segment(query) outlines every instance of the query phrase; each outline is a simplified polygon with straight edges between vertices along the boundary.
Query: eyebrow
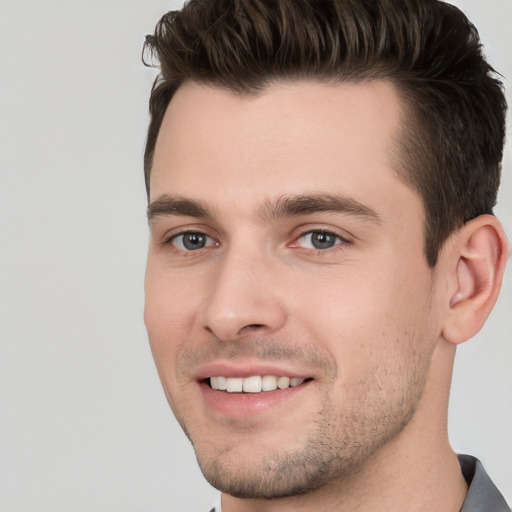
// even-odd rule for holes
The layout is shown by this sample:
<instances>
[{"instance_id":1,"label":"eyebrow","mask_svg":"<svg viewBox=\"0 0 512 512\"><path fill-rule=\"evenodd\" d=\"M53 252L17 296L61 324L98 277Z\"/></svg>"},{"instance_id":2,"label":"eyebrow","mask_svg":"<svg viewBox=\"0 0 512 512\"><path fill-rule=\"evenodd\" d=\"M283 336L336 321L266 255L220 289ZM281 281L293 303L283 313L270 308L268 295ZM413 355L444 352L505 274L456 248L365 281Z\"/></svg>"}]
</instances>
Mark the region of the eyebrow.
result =
<instances>
[{"instance_id":1,"label":"eyebrow","mask_svg":"<svg viewBox=\"0 0 512 512\"><path fill-rule=\"evenodd\" d=\"M271 220L283 217L294 216L302 216L314 213L330 212L346 214L370 220L379 224L381 223L381 218L376 211L356 200L347 196L335 194L314 194L310 195L284 196L274 201L266 201L260 209L260 216L266 220Z\"/></svg>"},{"instance_id":2,"label":"eyebrow","mask_svg":"<svg viewBox=\"0 0 512 512\"><path fill-rule=\"evenodd\" d=\"M149 204L147 211L147 216L149 223L157 217L169 215L174 216L187 216L199 218L211 218L212 215L207 206L198 201L193 200L181 197L182 196L164 195L159 197Z\"/></svg>"},{"instance_id":3,"label":"eyebrow","mask_svg":"<svg viewBox=\"0 0 512 512\"><path fill-rule=\"evenodd\" d=\"M373 209L350 197L337 194L313 194L311 195L301 195L283 196L275 200L266 200L258 210L258 214L263 220L270 221L285 217L305 216L314 213L330 212L351 215L372 221L381 224L381 217ZM211 209L205 204L199 201L167 194L159 197L149 204L147 211L147 215L149 223L159 216L188 216L198 218L210 219L214 217Z\"/></svg>"}]
</instances>

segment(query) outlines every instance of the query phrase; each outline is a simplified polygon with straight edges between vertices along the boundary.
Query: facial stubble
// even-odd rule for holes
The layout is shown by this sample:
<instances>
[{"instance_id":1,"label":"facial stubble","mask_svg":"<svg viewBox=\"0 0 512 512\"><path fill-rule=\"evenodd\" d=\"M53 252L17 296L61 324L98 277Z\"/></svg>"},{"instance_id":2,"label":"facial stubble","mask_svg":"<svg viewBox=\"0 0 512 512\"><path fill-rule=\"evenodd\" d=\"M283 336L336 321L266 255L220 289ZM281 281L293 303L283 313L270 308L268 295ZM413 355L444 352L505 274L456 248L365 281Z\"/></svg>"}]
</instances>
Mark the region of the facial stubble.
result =
<instances>
[{"instance_id":1,"label":"facial stubble","mask_svg":"<svg viewBox=\"0 0 512 512\"><path fill-rule=\"evenodd\" d=\"M186 431L195 449L201 471L211 485L223 492L239 498L262 499L279 499L313 492L335 483L340 492L346 482L354 479L371 458L385 445L398 436L410 422L423 395L431 358L431 351L419 350L418 336L407 336L404 342L409 349L400 362L385 358L368 367L368 371L352 387L351 398L335 401L334 385L339 377L335 362L329 358L316 355L317 361L321 360L326 376L322 404L311 420L310 430L300 448L288 449L282 444L260 455L257 459L248 457L242 441L239 445L234 444L221 453L211 454L212 450L193 435ZM247 443L258 443L261 432L251 432L249 428L244 434ZM287 426L284 418L282 428L286 432ZM353 403L350 409L344 401ZM426 342L431 347L433 343Z\"/></svg>"}]
</instances>

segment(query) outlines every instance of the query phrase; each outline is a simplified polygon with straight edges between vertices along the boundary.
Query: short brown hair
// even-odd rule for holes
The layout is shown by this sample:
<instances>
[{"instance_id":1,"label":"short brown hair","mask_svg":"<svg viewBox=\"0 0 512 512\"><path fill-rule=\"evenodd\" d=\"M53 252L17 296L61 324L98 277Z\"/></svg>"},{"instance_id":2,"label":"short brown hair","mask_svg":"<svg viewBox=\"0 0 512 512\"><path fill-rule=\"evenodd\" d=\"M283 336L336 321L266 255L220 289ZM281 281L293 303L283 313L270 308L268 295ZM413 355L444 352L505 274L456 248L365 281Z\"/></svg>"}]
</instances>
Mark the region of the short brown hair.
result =
<instances>
[{"instance_id":1,"label":"short brown hair","mask_svg":"<svg viewBox=\"0 0 512 512\"><path fill-rule=\"evenodd\" d=\"M449 4L436 0L189 0L180 11L167 12L157 24L154 35L146 36L143 57L157 58L161 71L153 86L150 102L150 121L144 160L145 177L148 196L152 161L158 133L167 107L177 89L187 80L218 87L241 94L256 94L276 80L314 79L331 83L384 79L395 83L405 105L406 116L397 147L399 174L421 196L425 211L425 254L430 267L436 266L440 248L453 231L478 215L492 213L498 190L505 132L506 103L501 83L483 55L477 30L460 10Z\"/></svg>"}]
</instances>

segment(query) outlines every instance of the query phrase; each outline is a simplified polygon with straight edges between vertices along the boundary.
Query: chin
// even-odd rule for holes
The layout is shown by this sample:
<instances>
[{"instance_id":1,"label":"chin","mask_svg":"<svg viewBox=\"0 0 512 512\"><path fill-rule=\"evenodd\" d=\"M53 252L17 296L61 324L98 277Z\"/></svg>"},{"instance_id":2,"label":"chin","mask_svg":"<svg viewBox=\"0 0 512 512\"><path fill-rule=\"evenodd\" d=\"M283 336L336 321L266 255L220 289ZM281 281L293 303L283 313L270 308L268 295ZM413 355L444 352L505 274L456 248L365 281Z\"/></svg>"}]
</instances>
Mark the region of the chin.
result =
<instances>
[{"instance_id":1,"label":"chin","mask_svg":"<svg viewBox=\"0 0 512 512\"><path fill-rule=\"evenodd\" d=\"M338 442L333 442L327 429L319 427L300 449L276 452L275 447L284 445L284 441L274 446L274 453L270 452L267 444L256 452L253 444L251 452L242 446L232 446L223 451L219 451L217 456L207 455L195 446L199 465L204 476L211 485L222 492L238 498L275 500L310 493L330 485L335 481L337 486L343 485L343 481L354 476L358 470L378 448L374 443L353 444L348 448L343 446L343 440L338 438Z\"/></svg>"}]
</instances>

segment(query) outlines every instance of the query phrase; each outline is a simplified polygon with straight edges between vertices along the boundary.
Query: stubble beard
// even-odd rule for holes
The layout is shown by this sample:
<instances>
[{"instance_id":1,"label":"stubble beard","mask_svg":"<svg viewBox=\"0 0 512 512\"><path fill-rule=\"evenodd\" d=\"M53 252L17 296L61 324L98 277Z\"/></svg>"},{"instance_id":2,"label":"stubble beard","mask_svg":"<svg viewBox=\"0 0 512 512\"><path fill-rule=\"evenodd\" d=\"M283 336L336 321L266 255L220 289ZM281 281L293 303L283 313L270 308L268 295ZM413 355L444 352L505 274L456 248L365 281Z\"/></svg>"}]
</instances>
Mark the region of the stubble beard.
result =
<instances>
[{"instance_id":1,"label":"stubble beard","mask_svg":"<svg viewBox=\"0 0 512 512\"><path fill-rule=\"evenodd\" d=\"M380 449L398 436L411 421L423 395L436 340L432 333L410 330L402 334L400 343L405 350L400 357L384 355L370 356L364 375L358 377L357 382L347 383L349 395L339 396L335 389L338 376L338 369L333 359L315 349L287 348L279 343L263 339L247 344L242 341L232 346L230 356L234 358L242 354L249 354L262 360L308 361L311 366L318 368L325 377L319 408L311 413L313 417L307 424L301 440L295 439L286 447L286 420L282 424L282 442L270 443L261 442L261 453L254 454L254 448L265 434L258 429L244 434L245 441L238 446L229 445L229 440L223 439L215 448L204 434L205 424L186 420L187 413L175 414L185 433L193 444L201 471L208 482L222 492L238 498L274 500L307 494L325 488L337 489L340 494L365 469ZM225 354L225 345L219 343L218 347L204 351L192 350L186 353L180 363L181 368L188 368Z\"/></svg>"},{"instance_id":2,"label":"stubble beard","mask_svg":"<svg viewBox=\"0 0 512 512\"><path fill-rule=\"evenodd\" d=\"M239 449L237 456L224 457L220 453L216 458L193 442L200 468L207 481L218 490L238 498L275 500L310 493L334 484L342 493L344 485L355 478L369 460L379 449L398 436L409 423L422 397L429 365L410 374L402 396L397 397L391 408L389 401L383 408L381 397L372 397L369 390L374 389L366 379L358 383L361 400L356 409L335 416L332 411L344 409L327 398L314 423L315 426L300 449L292 451L277 447L274 452L263 455L256 460L248 459L244 451Z\"/></svg>"}]
</instances>

